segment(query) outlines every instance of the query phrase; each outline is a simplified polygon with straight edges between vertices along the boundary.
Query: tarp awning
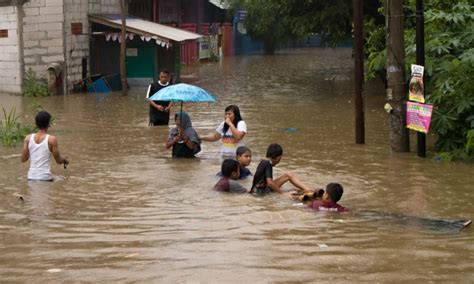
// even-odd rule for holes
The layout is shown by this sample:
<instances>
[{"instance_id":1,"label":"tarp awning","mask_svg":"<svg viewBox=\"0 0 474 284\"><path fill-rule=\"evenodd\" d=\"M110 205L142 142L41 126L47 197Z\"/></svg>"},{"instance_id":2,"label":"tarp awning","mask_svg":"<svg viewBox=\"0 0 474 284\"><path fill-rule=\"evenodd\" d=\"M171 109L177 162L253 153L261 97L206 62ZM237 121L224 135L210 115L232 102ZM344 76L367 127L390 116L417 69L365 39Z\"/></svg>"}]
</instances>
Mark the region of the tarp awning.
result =
<instances>
[{"instance_id":1,"label":"tarp awning","mask_svg":"<svg viewBox=\"0 0 474 284\"><path fill-rule=\"evenodd\" d=\"M172 27L153 22L130 16L126 16L126 28L127 32L131 32L139 35L151 37L156 36L166 41L170 41L181 42L187 40L194 40L203 37L203 35ZM116 14L93 14L89 16L90 21L118 29L121 29L121 16Z\"/></svg>"},{"instance_id":2,"label":"tarp awning","mask_svg":"<svg viewBox=\"0 0 474 284\"><path fill-rule=\"evenodd\" d=\"M220 8L221 9L229 9L230 7L229 2L228 4L226 0L209 0L209 4L210 3Z\"/></svg>"}]
</instances>

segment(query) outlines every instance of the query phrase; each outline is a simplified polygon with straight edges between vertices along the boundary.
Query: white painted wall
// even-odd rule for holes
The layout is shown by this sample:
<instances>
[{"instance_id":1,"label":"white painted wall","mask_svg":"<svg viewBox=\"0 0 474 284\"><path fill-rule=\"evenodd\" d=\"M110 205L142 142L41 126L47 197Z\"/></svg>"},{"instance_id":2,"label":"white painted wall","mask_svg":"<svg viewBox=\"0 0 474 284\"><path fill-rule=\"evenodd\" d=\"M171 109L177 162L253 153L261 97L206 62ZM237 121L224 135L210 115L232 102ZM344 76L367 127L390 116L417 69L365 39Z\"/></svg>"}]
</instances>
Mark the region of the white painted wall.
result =
<instances>
[{"instance_id":1,"label":"white painted wall","mask_svg":"<svg viewBox=\"0 0 474 284\"><path fill-rule=\"evenodd\" d=\"M22 81L21 71L19 43L18 16L17 8L13 6L8 6L6 7L0 7L0 29L4 29L8 30L8 38L0 38L0 92L11 93L21 93L21 79Z\"/></svg>"},{"instance_id":2,"label":"white painted wall","mask_svg":"<svg viewBox=\"0 0 474 284\"><path fill-rule=\"evenodd\" d=\"M23 5L24 16L23 19L23 46L24 64L25 72L31 68L35 72L39 78L47 78L46 64L56 62L64 62L64 53L63 26L64 20L63 5L63 1L55 0L33 0Z\"/></svg>"},{"instance_id":3,"label":"white painted wall","mask_svg":"<svg viewBox=\"0 0 474 284\"><path fill-rule=\"evenodd\" d=\"M65 0L65 5L66 36L67 58L68 68L67 72L68 76L69 88L72 88L72 83L82 79L82 57L89 57L89 30L88 13L89 5L88 0ZM82 28L83 35L72 35L71 30L71 23L82 23L83 30Z\"/></svg>"},{"instance_id":4,"label":"white painted wall","mask_svg":"<svg viewBox=\"0 0 474 284\"><path fill-rule=\"evenodd\" d=\"M120 0L31 0L21 7L9 6L0 8L0 29L9 29L9 38L0 38L0 92L17 93L21 92L22 75L31 68L39 78L47 78L47 72L46 67L48 63L67 61L68 87L72 89L72 83L81 79L82 75L82 58L89 57L89 27L88 14L120 14ZM83 35L72 35L71 23L81 22L83 26Z\"/></svg>"},{"instance_id":5,"label":"white painted wall","mask_svg":"<svg viewBox=\"0 0 474 284\"><path fill-rule=\"evenodd\" d=\"M120 14L120 0L89 0L89 13L94 14Z\"/></svg>"}]
</instances>

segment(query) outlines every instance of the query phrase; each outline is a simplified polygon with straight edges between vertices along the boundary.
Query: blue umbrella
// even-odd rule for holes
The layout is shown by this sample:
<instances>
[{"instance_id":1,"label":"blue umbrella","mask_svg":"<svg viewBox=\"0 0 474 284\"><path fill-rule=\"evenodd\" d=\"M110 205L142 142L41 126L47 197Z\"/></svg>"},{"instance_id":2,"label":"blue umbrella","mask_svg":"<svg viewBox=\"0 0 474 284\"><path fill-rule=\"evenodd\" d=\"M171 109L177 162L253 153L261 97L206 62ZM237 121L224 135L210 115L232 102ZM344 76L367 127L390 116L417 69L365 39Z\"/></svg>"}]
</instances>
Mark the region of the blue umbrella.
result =
<instances>
[{"instance_id":1,"label":"blue umbrella","mask_svg":"<svg viewBox=\"0 0 474 284\"><path fill-rule=\"evenodd\" d=\"M181 102L181 113L183 106L183 102L215 102L216 98L212 95L203 89L196 86L183 83L178 84L172 85L162 89L157 92L150 97L149 96L149 100L164 101Z\"/></svg>"}]
</instances>

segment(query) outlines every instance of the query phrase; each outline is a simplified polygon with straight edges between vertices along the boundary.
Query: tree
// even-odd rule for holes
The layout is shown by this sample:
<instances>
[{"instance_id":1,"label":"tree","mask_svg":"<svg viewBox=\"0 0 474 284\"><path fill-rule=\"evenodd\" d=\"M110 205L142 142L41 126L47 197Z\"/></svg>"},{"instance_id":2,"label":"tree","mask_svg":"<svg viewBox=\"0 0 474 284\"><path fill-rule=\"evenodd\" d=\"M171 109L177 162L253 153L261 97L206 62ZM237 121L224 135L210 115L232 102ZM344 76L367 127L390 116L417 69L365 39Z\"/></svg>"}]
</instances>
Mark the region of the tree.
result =
<instances>
[{"instance_id":1,"label":"tree","mask_svg":"<svg viewBox=\"0 0 474 284\"><path fill-rule=\"evenodd\" d=\"M435 150L442 152L442 156L451 159L474 160L474 83L474 23L474 4L470 0L455 1L431 0L425 2L425 92L428 103L434 104L435 108L432 119L431 129L437 136ZM384 58L386 58L386 49L382 42L384 30L382 26L377 26L373 22L367 24L372 26L371 32L367 34L368 64L368 78L373 78L385 74ZM405 69L415 62L415 19L415 0L409 0L405 5L405 14L407 18L405 25L405 48L406 52ZM409 73L404 80L408 81Z\"/></svg>"},{"instance_id":2,"label":"tree","mask_svg":"<svg viewBox=\"0 0 474 284\"><path fill-rule=\"evenodd\" d=\"M278 44L286 43L290 38L301 38L316 33L321 34L323 38L331 41L334 45L342 40L349 39L351 34L352 12L351 3L344 0L324 1L302 0L298 1L294 0L230 0L231 12L238 9L247 11L247 15L244 22L249 35L254 39L263 41L264 45L265 53L269 54L273 53Z\"/></svg>"},{"instance_id":3,"label":"tree","mask_svg":"<svg viewBox=\"0 0 474 284\"><path fill-rule=\"evenodd\" d=\"M406 109L404 103L406 99L404 63L405 58L403 29L404 31L403 4L403 0L388 0L386 5L387 23L386 29L387 63L387 79L388 83L387 90L387 97L392 109L390 113L390 139L391 149L396 152L409 152L409 138L408 131L406 127Z\"/></svg>"}]
</instances>

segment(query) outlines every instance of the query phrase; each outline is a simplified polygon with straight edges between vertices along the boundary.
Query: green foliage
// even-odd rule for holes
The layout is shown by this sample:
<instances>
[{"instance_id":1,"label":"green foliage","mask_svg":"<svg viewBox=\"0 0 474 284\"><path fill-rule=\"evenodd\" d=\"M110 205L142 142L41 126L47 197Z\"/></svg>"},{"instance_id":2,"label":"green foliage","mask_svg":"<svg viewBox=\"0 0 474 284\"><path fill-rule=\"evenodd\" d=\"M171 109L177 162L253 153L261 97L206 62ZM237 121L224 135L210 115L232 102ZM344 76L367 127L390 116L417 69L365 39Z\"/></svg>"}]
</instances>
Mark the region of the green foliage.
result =
<instances>
[{"instance_id":1,"label":"green foliage","mask_svg":"<svg viewBox=\"0 0 474 284\"><path fill-rule=\"evenodd\" d=\"M41 97L48 96L48 89L47 85L44 81L40 80L36 77L36 73L30 68L26 73L24 84L23 88L22 95L26 97Z\"/></svg>"},{"instance_id":2,"label":"green foliage","mask_svg":"<svg viewBox=\"0 0 474 284\"><path fill-rule=\"evenodd\" d=\"M262 40L264 43L266 53L272 53L278 44L285 43L292 38L299 38L318 33L335 44L350 37L351 33L351 3L344 0L324 1L304 0L300 1L292 0L229 0L229 3L232 8L231 13L235 10L240 9L247 11L247 15L244 22L248 33L253 39Z\"/></svg>"},{"instance_id":3,"label":"green foliage","mask_svg":"<svg viewBox=\"0 0 474 284\"><path fill-rule=\"evenodd\" d=\"M4 145L10 146L22 141L26 135L32 131L33 127L19 123L18 118L19 118L16 114L16 110L17 109L13 108L7 113L4 107L2 107L3 113L3 120L1 121L0 134L0 142Z\"/></svg>"},{"instance_id":4,"label":"green foliage","mask_svg":"<svg viewBox=\"0 0 474 284\"><path fill-rule=\"evenodd\" d=\"M436 105L432 120L431 129L439 136L435 145L437 150L444 153L443 157L450 157L454 159L472 160L474 155L472 148L472 131L474 127L474 18L474 4L470 1L459 1L425 0L425 94L428 102ZM385 47L380 44L385 40L380 37L380 26L367 34L366 40L368 48L367 78L372 78L385 73L385 66L381 64L386 59ZM409 65L416 62L415 13L415 0L408 0L405 5L405 16L406 70L410 70ZM406 76L410 76L408 71Z\"/></svg>"}]
</instances>

